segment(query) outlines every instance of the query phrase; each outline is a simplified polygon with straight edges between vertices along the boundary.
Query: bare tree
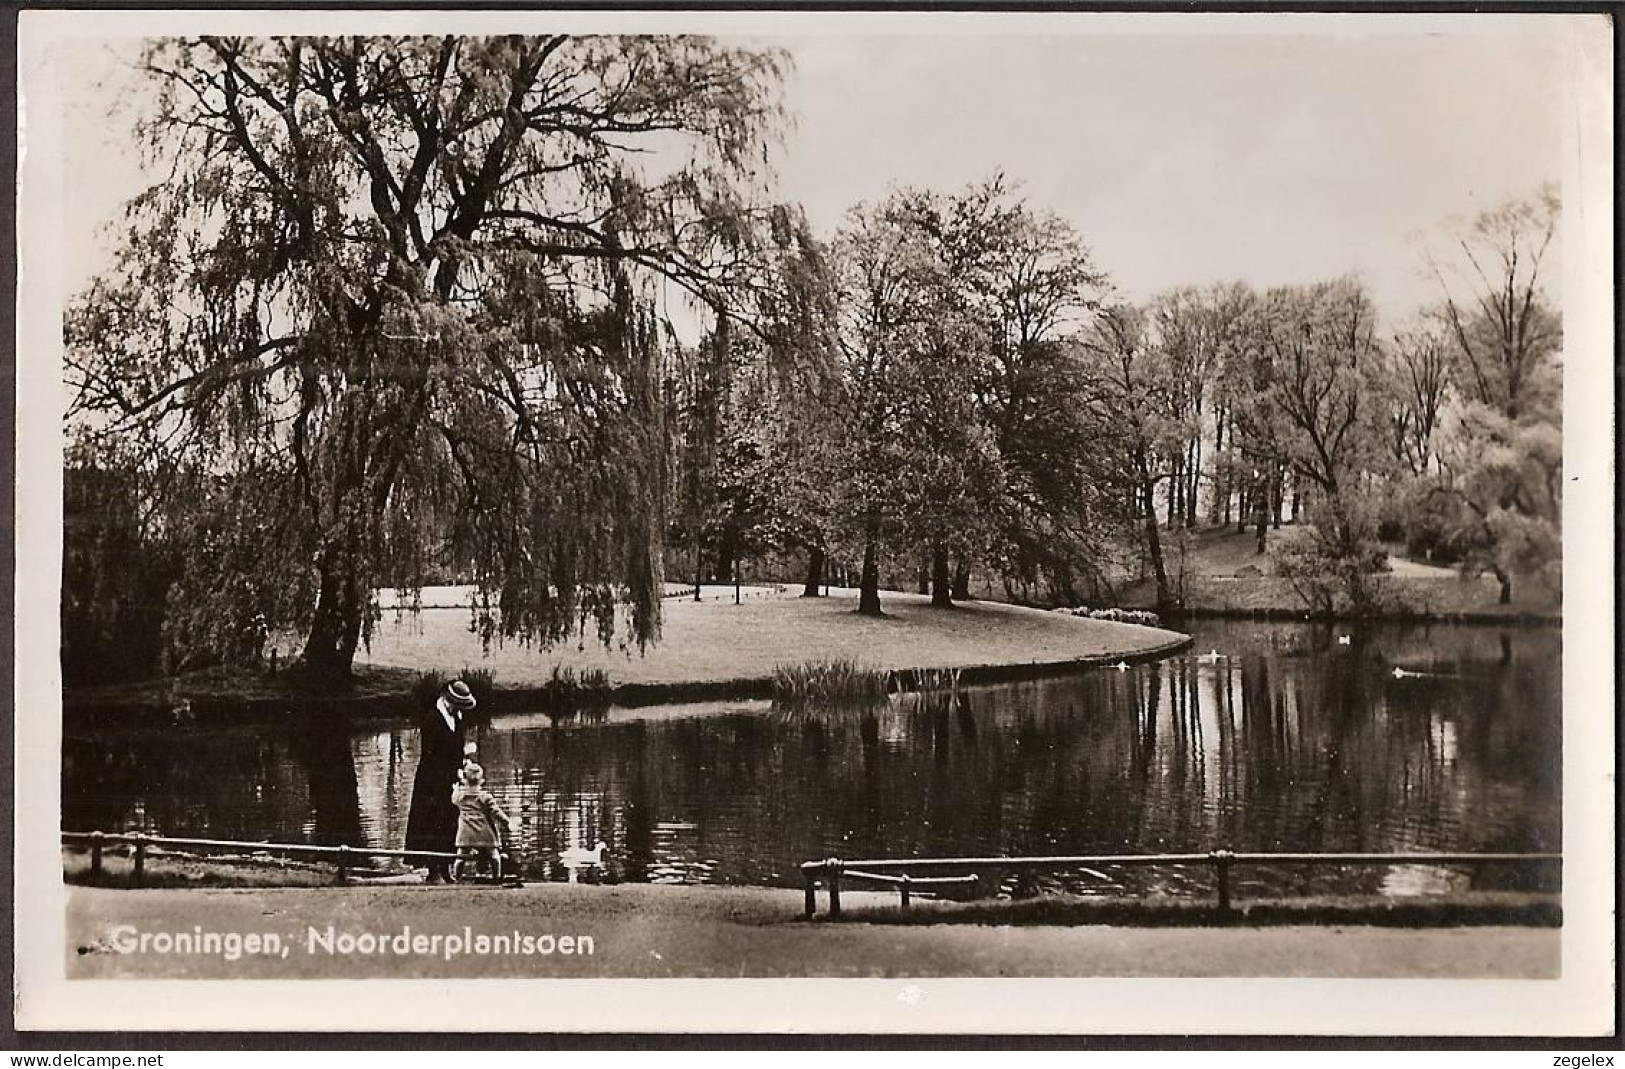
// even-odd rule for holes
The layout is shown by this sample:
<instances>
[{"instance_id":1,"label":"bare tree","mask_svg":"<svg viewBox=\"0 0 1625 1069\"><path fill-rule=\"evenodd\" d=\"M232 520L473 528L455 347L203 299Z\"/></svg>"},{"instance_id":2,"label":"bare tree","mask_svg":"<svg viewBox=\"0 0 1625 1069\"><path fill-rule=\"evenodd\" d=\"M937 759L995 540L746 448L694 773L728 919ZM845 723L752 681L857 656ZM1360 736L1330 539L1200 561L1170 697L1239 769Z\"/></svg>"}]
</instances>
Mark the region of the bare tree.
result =
<instances>
[{"instance_id":1,"label":"bare tree","mask_svg":"<svg viewBox=\"0 0 1625 1069\"><path fill-rule=\"evenodd\" d=\"M1398 333L1383 350L1385 374L1381 382L1387 401L1387 444L1396 461L1413 476L1420 477L1431 473L1437 459L1437 438L1451 384L1450 340L1424 326Z\"/></svg>"},{"instance_id":2,"label":"bare tree","mask_svg":"<svg viewBox=\"0 0 1625 1069\"><path fill-rule=\"evenodd\" d=\"M1542 270L1555 236L1561 208L1555 186L1547 184L1531 197L1482 213L1452 234L1453 256L1429 254L1429 263L1444 296L1443 314L1463 369L1460 383L1469 396L1517 421L1531 403L1547 402L1554 383L1541 374L1561 344L1561 323L1541 289Z\"/></svg>"}]
</instances>

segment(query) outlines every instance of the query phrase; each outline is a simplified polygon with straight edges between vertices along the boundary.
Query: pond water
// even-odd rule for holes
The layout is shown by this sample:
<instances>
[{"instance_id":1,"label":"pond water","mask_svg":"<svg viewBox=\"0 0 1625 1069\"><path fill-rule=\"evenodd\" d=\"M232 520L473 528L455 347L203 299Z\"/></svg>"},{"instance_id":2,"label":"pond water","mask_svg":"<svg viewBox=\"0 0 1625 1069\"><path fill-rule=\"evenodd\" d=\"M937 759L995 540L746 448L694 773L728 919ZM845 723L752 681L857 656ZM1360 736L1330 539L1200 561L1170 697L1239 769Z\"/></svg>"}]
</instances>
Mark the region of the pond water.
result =
<instances>
[{"instance_id":1,"label":"pond water","mask_svg":"<svg viewBox=\"0 0 1625 1069\"><path fill-rule=\"evenodd\" d=\"M1561 849L1561 643L1559 629L1387 624L1363 627L1197 620L1191 652L1121 671L1105 669L1033 682L963 689L957 696L895 698L882 709L790 717L759 701L691 710L615 710L596 724L500 717L475 733L490 787L517 824L516 856L530 879L567 879L560 851L607 842L604 867L579 873L584 880L797 885L799 863L815 858L1241 851L1555 851ZM399 848L403 839L418 745L404 708L402 725L331 731L293 713L283 726L71 734L64 741L64 828ZM1423 893L1465 887L1527 886L1524 876L1508 869L1373 868L1237 870L1238 891ZM1015 896L1063 886L1078 893L1189 892L1206 887L1207 871L1172 867L1001 879L998 891Z\"/></svg>"}]
</instances>

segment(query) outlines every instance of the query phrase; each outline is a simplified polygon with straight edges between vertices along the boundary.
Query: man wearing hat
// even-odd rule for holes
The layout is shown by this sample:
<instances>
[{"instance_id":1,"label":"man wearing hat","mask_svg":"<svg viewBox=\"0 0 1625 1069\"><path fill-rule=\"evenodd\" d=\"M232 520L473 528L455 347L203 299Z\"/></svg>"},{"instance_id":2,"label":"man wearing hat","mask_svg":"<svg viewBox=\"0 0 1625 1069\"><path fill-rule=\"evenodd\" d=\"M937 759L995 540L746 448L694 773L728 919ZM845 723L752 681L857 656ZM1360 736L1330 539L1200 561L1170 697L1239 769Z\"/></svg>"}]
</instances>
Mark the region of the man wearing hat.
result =
<instances>
[{"instance_id":1,"label":"man wearing hat","mask_svg":"<svg viewBox=\"0 0 1625 1069\"><path fill-rule=\"evenodd\" d=\"M467 739L463 716L477 704L469 688L462 680L454 680L447 684L436 700L433 712L424 719L420 728L420 755L414 781L405 846L406 850L454 853L458 811L451 799L451 791L465 757L474 753L474 743ZM423 859L428 868L427 883L450 882L450 860Z\"/></svg>"}]
</instances>

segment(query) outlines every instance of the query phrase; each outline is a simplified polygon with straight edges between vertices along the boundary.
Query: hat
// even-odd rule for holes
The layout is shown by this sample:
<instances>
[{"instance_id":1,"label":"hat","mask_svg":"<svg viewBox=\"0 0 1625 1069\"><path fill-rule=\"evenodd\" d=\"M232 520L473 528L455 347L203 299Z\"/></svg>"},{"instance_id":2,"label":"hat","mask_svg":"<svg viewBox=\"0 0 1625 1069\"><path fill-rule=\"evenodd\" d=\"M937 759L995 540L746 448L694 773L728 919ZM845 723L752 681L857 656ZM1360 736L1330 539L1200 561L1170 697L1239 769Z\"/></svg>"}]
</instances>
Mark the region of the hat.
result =
<instances>
[{"instance_id":1,"label":"hat","mask_svg":"<svg viewBox=\"0 0 1625 1069\"><path fill-rule=\"evenodd\" d=\"M477 705L476 700L466 683L460 680L453 680L446 685L444 697L448 705L453 708L464 711L472 709Z\"/></svg>"}]
</instances>

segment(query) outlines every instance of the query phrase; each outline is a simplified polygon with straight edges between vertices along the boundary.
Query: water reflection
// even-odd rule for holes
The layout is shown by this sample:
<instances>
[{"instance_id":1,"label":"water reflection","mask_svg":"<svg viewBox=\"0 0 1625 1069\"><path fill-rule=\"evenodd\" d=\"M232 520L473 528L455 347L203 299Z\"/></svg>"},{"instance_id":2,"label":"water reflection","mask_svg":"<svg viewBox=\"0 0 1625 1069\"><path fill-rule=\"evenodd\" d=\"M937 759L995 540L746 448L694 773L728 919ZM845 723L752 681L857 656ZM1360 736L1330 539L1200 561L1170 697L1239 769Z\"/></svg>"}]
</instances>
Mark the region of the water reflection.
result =
<instances>
[{"instance_id":1,"label":"water reflection","mask_svg":"<svg viewBox=\"0 0 1625 1069\"><path fill-rule=\"evenodd\" d=\"M532 879L566 879L561 853L608 843L603 867L580 870L581 880L778 884L794 882L800 861L818 857L1199 851L1222 845L1248 851L1543 851L1560 849L1560 645L1557 631L1387 626L1360 632L1299 625L1205 622L1193 626L1199 652L1132 669L963 691L953 698L901 698L876 711L789 720L756 705L714 716L628 719L617 713L599 724L517 719L483 725L475 734L491 788L517 825L515 858ZM347 733L294 717L286 728L120 733L65 740L65 826L400 847L417 753L415 731L402 727ZM1318 890L1425 893L1466 885L1508 886L1508 873L1394 867L1385 869L1236 870L1238 893ZM1063 886L1081 893L1188 892L1205 886L1206 871L1171 867L1041 876L991 875L998 892L1018 897Z\"/></svg>"}]
</instances>

